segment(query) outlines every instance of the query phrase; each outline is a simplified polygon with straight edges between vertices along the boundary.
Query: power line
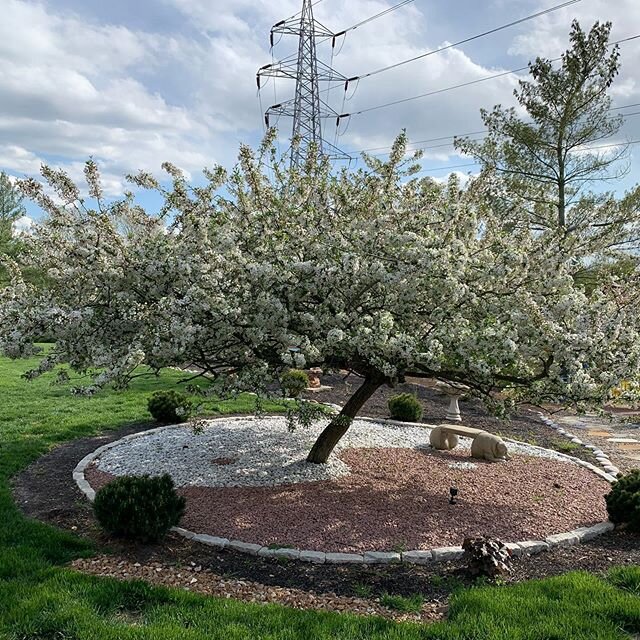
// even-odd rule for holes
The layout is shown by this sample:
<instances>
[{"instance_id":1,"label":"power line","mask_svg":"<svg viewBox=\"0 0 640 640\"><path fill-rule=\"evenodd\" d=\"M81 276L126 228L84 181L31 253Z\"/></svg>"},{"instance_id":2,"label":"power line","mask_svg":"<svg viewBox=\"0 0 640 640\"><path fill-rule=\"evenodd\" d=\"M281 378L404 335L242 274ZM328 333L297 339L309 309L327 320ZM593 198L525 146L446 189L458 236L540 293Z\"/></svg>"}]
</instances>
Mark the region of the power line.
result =
<instances>
[{"instance_id":1,"label":"power line","mask_svg":"<svg viewBox=\"0 0 640 640\"><path fill-rule=\"evenodd\" d=\"M482 166L477 162L471 162L462 164L422 169L415 173L422 173L460 168L475 166ZM628 141L629 142L615 143L585 148L584 151L589 151L601 149L635 145L640 143L640 139Z\"/></svg>"},{"instance_id":2,"label":"power line","mask_svg":"<svg viewBox=\"0 0 640 640\"><path fill-rule=\"evenodd\" d=\"M519 68L495 74L474 80L413 96L378 105L350 113L340 114L337 120L337 125L344 118L362 114L400 104L424 98L430 96L473 85L524 71L528 69L529 65ZM640 38L640 34L610 43L608 46L612 46ZM561 56L550 60L555 63L562 58Z\"/></svg>"},{"instance_id":3,"label":"power line","mask_svg":"<svg viewBox=\"0 0 640 640\"><path fill-rule=\"evenodd\" d=\"M338 120L358 115L412 101L426 97L477 84L523 71L528 69L528 65L517 69L502 72L478 79L432 91L417 95L393 101L372 107L353 112L340 115Z\"/></svg>"},{"instance_id":4,"label":"power line","mask_svg":"<svg viewBox=\"0 0 640 640\"><path fill-rule=\"evenodd\" d=\"M347 28L334 34L333 36L334 44L335 46L335 40L336 38L346 34L348 32L356 29L374 20L384 16L393 11L415 1L416 0L403 0L403 1L386 9Z\"/></svg>"},{"instance_id":5,"label":"power line","mask_svg":"<svg viewBox=\"0 0 640 640\"><path fill-rule=\"evenodd\" d=\"M488 131L486 128L478 131L447 135L413 142L412 144L423 144L433 142L437 142L450 139L457 137L463 137L475 135L479 135ZM363 149L352 152L355 153L366 153L372 151L384 150L391 149L391 145L387 145L379 147ZM640 103L632 103L631 104L616 106L608 110L613 111L640 106ZM640 112L635 112L628 114L622 114L623 117L635 115Z\"/></svg>"},{"instance_id":6,"label":"power line","mask_svg":"<svg viewBox=\"0 0 640 640\"><path fill-rule=\"evenodd\" d=\"M486 31L466 38L451 44L438 48L399 62L375 70L362 75L354 76L348 79L345 85L345 91L349 82L356 80L361 80L385 72L424 58L493 34L525 22L577 3L583 0L568 0L560 4Z\"/></svg>"},{"instance_id":7,"label":"power line","mask_svg":"<svg viewBox=\"0 0 640 640\"><path fill-rule=\"evenodd\" d=\"M413 142L409 144L413 147L406 150L409 152L433 149L453 146L454 142L450 142L422 147L417 147L413 146L433 142L438 142L444 140L449 140L453 138L461 138L474 135L480 135L489 131L485 129L479 131L457 134ZM391 145L386 146L355 151L350 153L367 153L370 151L385 150L385 152L372 154L374 156L386 156L391 149ZM622 117L625 118L640 115L640 111L622 114ZM627 105L609 109L609 111L619 110L624 108L628 108L636 105ZM638 102L636 106L640 106ZM530 125L530 122L525 123Z\"/></svg>"}]
</instances>

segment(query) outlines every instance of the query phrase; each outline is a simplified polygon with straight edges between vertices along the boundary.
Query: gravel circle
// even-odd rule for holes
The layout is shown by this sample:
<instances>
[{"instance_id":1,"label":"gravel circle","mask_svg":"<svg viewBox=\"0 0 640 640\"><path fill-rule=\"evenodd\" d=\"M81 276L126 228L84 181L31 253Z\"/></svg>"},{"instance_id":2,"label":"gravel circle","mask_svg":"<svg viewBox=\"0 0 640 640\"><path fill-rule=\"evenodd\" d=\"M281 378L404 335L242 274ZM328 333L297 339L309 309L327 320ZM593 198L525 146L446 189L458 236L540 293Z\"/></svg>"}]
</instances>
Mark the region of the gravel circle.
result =
<instances>
[{"instance_id":1,"label":"gravel circle","mask_svg":"<svg viewBox=\"0 0 640 640\"><path fill-rule=\"evenodd\" d=\"M314 441L325 426L325 422L319 422L310 427L290 432L284 417L265 417L259 418L223 419L209 421L201 434L195 434L188 425L157 429L120 442L101 454L96 463L100 471L115 476L169 473L178 487L245 487L272 486L321 481L339 478L350 474L349 466L339 454L345 450L368 448L402 448L415 449L428 448L431 428L425 425L392 424L363 419L355 420L347 433L339 443L327 464L321 465L307 463L305 458ZM567 463L566 459L552 451L543 450L523 444L508 443L510 453L531 456L541 456ZM462 437L457 450L469 455L471 440ZM474 462L456 460L451 462L459 467L473 469Z\"/></svg>"}]
</instances>

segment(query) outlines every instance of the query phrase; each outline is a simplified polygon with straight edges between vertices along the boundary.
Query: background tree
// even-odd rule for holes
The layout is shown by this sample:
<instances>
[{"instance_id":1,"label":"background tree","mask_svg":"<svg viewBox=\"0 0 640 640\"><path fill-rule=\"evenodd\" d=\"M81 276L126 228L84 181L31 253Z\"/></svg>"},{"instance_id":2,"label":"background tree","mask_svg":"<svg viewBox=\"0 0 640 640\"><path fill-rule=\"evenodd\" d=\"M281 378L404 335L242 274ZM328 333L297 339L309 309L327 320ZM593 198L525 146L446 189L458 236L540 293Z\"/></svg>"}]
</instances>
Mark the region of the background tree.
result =
<instances>
[{"instance_id":1,"label":"background tree","mask_svg":"<svg viewBox=\"0 0 640 640\"><path fill-rule=\"evenodd\" d=\"M11 182L8 175L4 172L0 172L0 251L5 250L13 237L13 225L18 219L26 214L26 210L22 203L23 197L15 186Z\"/></svg>"},{"instance_id":2,"label":"background tree","mask_svg":"<svg viewBox=\"0 0 640 640\"><path fill-rule=\"evenodd\" d=\"M568 239L555 228L533 233L524 226L516 228L486 204L491 182L485 175L462 187L454 177L445 185L412 176L417 167L403 164L407 139L400 135L387 163L368 157L366 169L334 175L328 161L311 154L302 169L284 169L273 147L273 132L257 153L243 146L238 165L229 175L221 168L205 172L208 183L191 189L179 171L166 163L173 187L164 190L152 176L142 173L132 178L136 184L160 191L165 204L159 217L145 212L130 196L110 204L103 202L96 165L89 161L86 174L95 209L64 172L43 168L43 174L64 206L52 201L38 181L26 179L20 187L47 211L48 217L25 242L27 263L49 275L46 289L31 286L14 267L12 285L0 291L0 349L12 357L33 353L36 337L48 334L56 346L27 377L38 375L64 363L94 376L93 386L77 391L89 393L108 383L123 386L146 365L152 370L193 362L216 389L232 388L262 392L288 367L320 366L354 372L363 382L341 411L330 421L308 455L311 462L325 462L367 399L381 386L414 376L464 383L491 404L496 390L506 391L502 401L604 402L613 386L637 373L640 363L640 340L636 275L622 285L606 279L590 297L576 286L561 250ZM576 255L582 243L572 241L571 251ZM124 234L121 219L129 220Z\"/></svg>"},{"instance_id":3,"label":"background tree","mask_svg":"<svg viewBox=\"0 0 640 640\"><path fill-rule=\"evenodd\" d=\"M567 234L579 231L582 241L599 250L606 246L612 251L637 249L639 238L640 189L636 188L620 199L605 191L593 192L589 188L593 182L617 179L624 171L619 162L625 156L626 146L607 147L605 141L619 132L624 118L612 111L608 91L618 73L620 65L618 46L609 46L611 23L596 23L587 35L574 20L570 33L570 46L557 65L551 59L539 58L528 66L531 80L521 80L514 94L524 113L522 118L514 108L506 109L498 105L491 111L482 110L481 115L488 132L483 140L458 139L454 142L459 150L476 158L485 170L494 171L500 179L492 193L492 205L517 224L525 224L537 231L558 228Z\"/></svg>"},{"instance_id":4,"label":"background tree","mask_svg":"<svg viewBox=\"0 0 640 640\"><path fill-rule=\"evenodd\" d=\"M14 223L20 218L25 215L26 211L22 203L23 198L18 189L14 186L5 172L0 172L0 254L6 254L15 256L19 250L20 244L14 233ZM7 274L5 269L0 264L0 284L7 281Z\"/></svg>"}]
</instances>

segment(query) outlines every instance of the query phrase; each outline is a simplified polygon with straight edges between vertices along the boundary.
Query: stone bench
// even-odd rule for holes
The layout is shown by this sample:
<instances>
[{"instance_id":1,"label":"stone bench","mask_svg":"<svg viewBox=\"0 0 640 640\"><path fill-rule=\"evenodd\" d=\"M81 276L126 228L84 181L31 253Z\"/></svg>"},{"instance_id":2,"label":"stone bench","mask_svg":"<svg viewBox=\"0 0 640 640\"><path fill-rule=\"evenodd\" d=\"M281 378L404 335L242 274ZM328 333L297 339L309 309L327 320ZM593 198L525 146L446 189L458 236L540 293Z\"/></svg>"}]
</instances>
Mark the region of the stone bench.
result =
<instances>
[{"instance_id":1,"label":"stone bench","mask_svg":"<svg viewBox=\"0 0 640 640\"><path fill-rule=\"evenodd\" d=\"M431 431L430 438L430 443L432 447L438 450L450 450L456 447L459 442L459 436L467 437L472 439L471 455L475 458L487 460L491 462L497 462L509 459L507 447L503 440L498 436L489 433L483 430L457 425L442 424L436 427Z\"/></svg>"}]
</instances>

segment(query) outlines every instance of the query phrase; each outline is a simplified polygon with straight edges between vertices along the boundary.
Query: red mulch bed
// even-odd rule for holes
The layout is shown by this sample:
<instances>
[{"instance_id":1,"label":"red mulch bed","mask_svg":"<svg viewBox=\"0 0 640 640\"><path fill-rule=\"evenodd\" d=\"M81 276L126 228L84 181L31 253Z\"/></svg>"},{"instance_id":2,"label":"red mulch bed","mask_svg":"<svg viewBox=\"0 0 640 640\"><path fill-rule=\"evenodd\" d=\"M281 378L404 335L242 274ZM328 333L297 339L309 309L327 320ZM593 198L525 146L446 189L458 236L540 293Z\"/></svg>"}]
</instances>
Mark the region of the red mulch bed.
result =
<instances>
[{"instance_id":1,"label":"red mulch bed","mask_svg":"<svg viewBox=\"0 0 640 640\"><path fill-rule=\"evenodd\" d=\"M561 462L534 457L516 456L507 463L492 464L475 460L478 468L470 470L448 468L450 463L470 460L462 451L447 453L394 448L390 449L350 449L340 455L351 468L351 474L335 480L273 487L220 488L182 487L179 492L187 497L187 511L180 526L194 531L266 545L275 544L332 552L360 552L371 550L426 549L439 546L459 545L466 535L488 535L507 541L544 538L549 535L596 523L607 518L603 497L610 489L609 484L586 469ZM86 472L87 479L97 489L113 478L91 465ZM459 488L458 505L448 504L449 489L453 484Z\"/></svg>"}]
</instances>

